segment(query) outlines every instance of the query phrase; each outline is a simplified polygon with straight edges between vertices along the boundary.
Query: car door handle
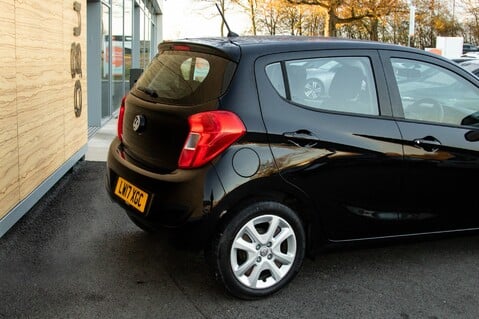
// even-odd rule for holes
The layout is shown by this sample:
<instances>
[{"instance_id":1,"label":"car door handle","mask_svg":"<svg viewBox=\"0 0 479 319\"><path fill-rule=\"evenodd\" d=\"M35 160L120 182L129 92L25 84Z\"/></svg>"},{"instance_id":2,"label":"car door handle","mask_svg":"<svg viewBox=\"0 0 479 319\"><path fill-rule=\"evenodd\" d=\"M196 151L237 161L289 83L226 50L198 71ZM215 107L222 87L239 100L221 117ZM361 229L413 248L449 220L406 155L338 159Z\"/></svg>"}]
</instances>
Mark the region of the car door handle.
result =
<instances>
[{"instance_id":1,"label":"car door handle","mask_svg":"<svg viewBox=\"0 0 479 319\"><path fill-rule=\"evenodd\" d=\"M432 136L425 136L427 137L416 139L414 139L413 142L415 146L423 149L429 152L433 152L437 151L442 144L441 144L439 140Z\"/></svg>"},{"instance_id":2,"label":"car door handle","mask_svg":"<svg viewBox=\"0 0 479 319\"><path fill-rule=\"evenodd\" d=\"M316 140L320 140L310 131L305 129L301 129L293 132L287 132L283 133L283 136L290 138L301 139Z\"/></svg>"},{"instance_id":3,"label":"car door handle","mask_svg":"<svg viewBox=\"0 0 479 319\"><path fill-rule=\"evenodd\" d=\"M320 139L310 131L305 129L301 129L293 132L286 132L282 134L285 137L289 139L287 140L299 147L314 147ZM308 141L306 144L296 141L299 140L303 140Z\"/></svg>"}]
</instances>

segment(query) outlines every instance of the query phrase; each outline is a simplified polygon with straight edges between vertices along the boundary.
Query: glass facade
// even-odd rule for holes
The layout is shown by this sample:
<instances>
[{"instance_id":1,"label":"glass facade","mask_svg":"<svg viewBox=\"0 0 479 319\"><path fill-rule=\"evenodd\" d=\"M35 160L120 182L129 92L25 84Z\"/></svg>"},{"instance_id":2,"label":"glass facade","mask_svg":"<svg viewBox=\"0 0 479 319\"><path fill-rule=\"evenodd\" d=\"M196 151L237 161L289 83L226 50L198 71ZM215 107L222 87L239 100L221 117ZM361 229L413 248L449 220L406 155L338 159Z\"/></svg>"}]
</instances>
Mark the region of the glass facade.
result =
<instances>
[{"instance_id":1,"label":"glass facade","mask_svg":"<svg viewBox=\"0 0 479 319\"><path fill-rule=\"evenodd\" d=\"M130 46L128 49L125 32L126 24L131 25L131 22L124 18L124 0L112 0L112 26L113 32L111 40L112 59L109 61L111 70L112 86L111 98L112 104L111 108L114 110L120 105L122 96L124 95L125 89L126 63L126 59L125 57L129 48L131 55L131 35L130 38Z\"/></svg>"},{"instance_id":2,"label":"glass facade","mask_svg":"<svg viewBox=\"0 0 479 319\"><path fill-rule=\"evenodd\" d=\"M102 84L101 89L101 110L102 118L108 117L111 113L110 107L111 101L111 96L110 92L111 86L111 65L109 62L109 56L111 55L110 48L106 40L110 38L111 37L110 26L110 7L108 4L102 3L101 7L102 11L101 18L102 18L101 25L101 35L102 39L106 39L102 41L101 54L101 80Z\"/></svg>"},{"instance_id":3,"label":"glass facade","mask_svg":"<svg viewBox=\"0 0 479 319\"><path fill-rule=\"evenodd\" d=\"M122 98L129 89L131 69L144 69L156 52L157 45L160 40L161 0L88 0L88 83L88 92L89 126L100 126L111 118L119 108ZM100 28L96 27L98 23L98 17L101 21Z\"/></svg>"}]
</instances>

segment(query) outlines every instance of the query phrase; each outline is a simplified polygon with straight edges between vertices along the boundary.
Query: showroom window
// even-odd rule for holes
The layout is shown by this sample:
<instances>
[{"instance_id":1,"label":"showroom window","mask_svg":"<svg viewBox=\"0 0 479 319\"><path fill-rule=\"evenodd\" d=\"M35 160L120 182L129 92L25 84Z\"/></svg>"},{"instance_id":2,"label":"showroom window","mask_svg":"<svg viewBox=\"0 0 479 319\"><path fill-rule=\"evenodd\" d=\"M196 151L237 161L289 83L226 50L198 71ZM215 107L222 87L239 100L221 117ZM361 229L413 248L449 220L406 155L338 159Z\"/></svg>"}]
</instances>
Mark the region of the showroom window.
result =
<instances>
[{"instance_id":1,"label":"showroom window","mask_svg":"<svg viewBox=\"0 0 479 319\"><path fill-rule=\"evenodd\" d=\"M130 75L137 76L151 60L156 52L156 48L159 41L157 21L161 21L159 17L161 13L158 0L89 0L87 4L88 60L88 117L89 127L100 127L110 119L118 109L122 98L130 88Z\"/></svg>"}]
</instances>

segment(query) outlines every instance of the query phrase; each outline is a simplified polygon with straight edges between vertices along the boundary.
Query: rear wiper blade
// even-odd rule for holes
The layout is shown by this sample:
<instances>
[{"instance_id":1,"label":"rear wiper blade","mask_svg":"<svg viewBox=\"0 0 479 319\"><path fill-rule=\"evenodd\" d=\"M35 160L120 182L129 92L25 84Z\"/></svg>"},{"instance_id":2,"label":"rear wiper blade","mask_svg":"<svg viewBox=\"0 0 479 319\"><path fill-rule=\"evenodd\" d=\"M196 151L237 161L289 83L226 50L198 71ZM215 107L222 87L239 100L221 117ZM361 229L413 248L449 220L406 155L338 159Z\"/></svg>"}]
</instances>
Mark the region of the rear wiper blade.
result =
<instances>
[{"instance_id":1,"label":"rear wiper blade","mask_svg":"<svg viewBox=\"0 0 479 319\"><path fill-rule=\"evenodd\" d=\"M139 86L138 89L139 90L143 92L144 92L152 97L157 98L158 96L157 92L153 89L147 87Z\"/></svg>"}]
</instances>

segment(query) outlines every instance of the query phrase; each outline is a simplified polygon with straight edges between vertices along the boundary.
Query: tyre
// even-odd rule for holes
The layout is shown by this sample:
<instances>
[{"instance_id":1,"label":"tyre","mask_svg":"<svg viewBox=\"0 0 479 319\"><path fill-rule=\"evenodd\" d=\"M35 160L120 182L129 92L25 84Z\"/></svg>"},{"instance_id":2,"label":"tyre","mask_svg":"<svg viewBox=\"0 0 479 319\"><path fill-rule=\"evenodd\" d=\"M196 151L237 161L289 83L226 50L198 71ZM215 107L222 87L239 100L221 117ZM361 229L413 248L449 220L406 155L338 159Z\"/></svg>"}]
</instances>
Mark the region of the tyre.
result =
<instances>
[{"instance_id":1,"label":"tyre","mask_svg":"<svg viewBox=\"0 0 479 319\"><path fill-rule=\"evenodd\" d=\"M216 278L220 280L229 293L242 299L256 299L270 295L277 292L290 282L299 271L304 258L306 242L304 228L298 216L292 209L278 202L260 202L246 207L233 216L223 227L211 245L211 249L207 255L208 259Z\"/></svg>"}]
</instances>

